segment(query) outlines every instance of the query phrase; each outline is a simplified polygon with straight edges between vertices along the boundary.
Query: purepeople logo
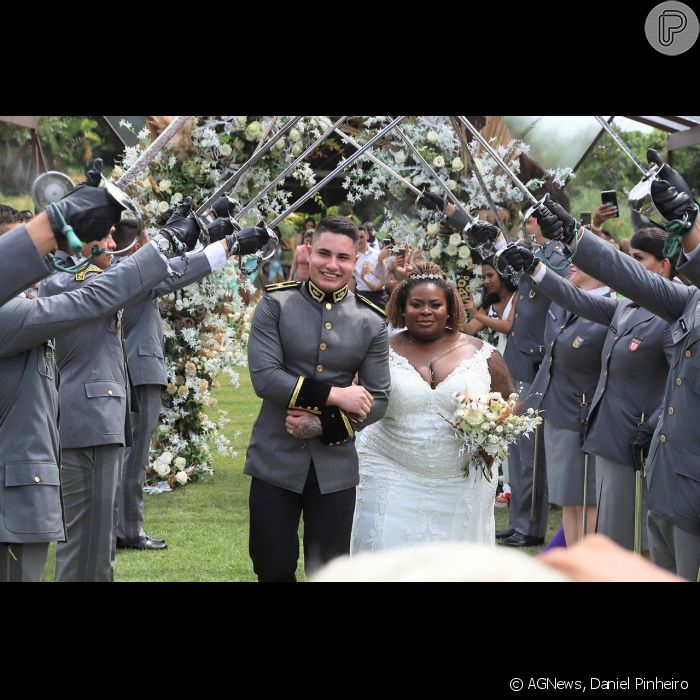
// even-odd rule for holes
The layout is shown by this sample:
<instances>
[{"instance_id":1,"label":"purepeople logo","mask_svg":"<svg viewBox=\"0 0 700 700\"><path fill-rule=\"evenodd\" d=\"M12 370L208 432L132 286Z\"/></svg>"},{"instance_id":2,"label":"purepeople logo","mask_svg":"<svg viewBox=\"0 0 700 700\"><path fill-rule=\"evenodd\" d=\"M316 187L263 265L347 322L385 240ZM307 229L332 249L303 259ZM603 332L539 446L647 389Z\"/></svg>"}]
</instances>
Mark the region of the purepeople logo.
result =
<instances>
[{"instance_id":1,"label":"purepeople logo","mask_svg":"<svg viewBox=\"0 0 700 700\"><path fill-rule=\"evenodd\" d=\"M671 56L682 54L694 45L700 31L700 24L694 10L684 3L672 0L658 5L648 14L645 24L645 34L652 47L663 54Z\"/></svg>"}]
</instances>

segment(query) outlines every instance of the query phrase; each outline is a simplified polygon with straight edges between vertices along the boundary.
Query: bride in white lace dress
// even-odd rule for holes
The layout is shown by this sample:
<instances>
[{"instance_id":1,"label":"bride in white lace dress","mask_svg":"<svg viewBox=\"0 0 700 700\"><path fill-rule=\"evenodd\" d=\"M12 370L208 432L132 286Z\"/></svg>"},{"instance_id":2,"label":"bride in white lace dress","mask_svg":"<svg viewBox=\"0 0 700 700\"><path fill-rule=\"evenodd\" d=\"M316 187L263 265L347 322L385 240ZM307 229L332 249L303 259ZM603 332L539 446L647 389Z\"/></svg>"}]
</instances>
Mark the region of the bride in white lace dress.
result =
<instances>
[{"instance_id":1,"label":"bride in white lace dress","mask_svg":"<svg viewBox=\"0 0 700 700\"><path fill-rule=\"evenodd\" d=\"M395 289L387 309L388 319L396 329L405 326L406 330L391 337L390 345L391 392L387 412L381 420L361 431L358 443L360 474L351 540L351 553L380 550L415 543L462 540L494 544L494 503L498 474L497 464L491 466L491 480L486 479L480 467L472 465L466 478L463 471L472 456L466 452L460 457L461 442L443 416L449 417L454 409L451 396L458 390L474 397L492 391L511 392L511 381L503 359L493 346L453 330L464 323L464 308L455 288L436 265L423 262L409 278Z\"/></svg>"}]
</instances>

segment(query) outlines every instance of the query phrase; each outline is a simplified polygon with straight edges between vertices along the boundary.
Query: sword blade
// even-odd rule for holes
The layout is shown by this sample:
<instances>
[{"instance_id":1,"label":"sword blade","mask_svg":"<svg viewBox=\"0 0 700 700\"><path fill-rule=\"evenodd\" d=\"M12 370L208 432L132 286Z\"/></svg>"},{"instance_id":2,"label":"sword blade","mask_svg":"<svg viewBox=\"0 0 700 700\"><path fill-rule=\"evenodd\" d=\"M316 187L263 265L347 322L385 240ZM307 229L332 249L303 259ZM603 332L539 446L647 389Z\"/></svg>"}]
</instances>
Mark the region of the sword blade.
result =
<instances>
[{"instance_id":1,"label":"sword blade","mask_svg":"<svg viewBox=\"0 0 700 700\"><path fill-rule=\"evenodd\" d=\"M221 194L233 186L245 172L261 159L263 155L293 127L302 117L300 116L295 116L268 141L252 154L249 159L224 183L197 209L196 213L199 217L212 205Z\"/></svg>"},{"instance_id":2,"label":"sword blade","mask_svg":"<svg viewBox=\"0 0 700 700\"><path fill-rule=\"evenodd\" d=\"M398 180L406 187L419 197L421 191L410 182L385 163L371 153L368 153L367 156L370 160L390 174ZM335 132L346 142L358 149L362 147L352 138L341 130L335 128ZM323 117L318 117L319 121L326 125L331 123Z\"/></svg>"},{"instance_id":3,"label":"sword blade","mask_svg":"<svg viewBox=\"0 0 700 700\"><path fill-rule=\"evenodd\" d=\"M448 117L465 153L477 180L490 208L495 216L498 227L505 235L506 231L496 207L486 186L475 160L472 156L465 136L461 130L459 121L454 117Z\"/></svg>"},{"instance_id":4,"label":"sword blade","mask_svg":"<svg viewBox=\"0 0 700 700\"><path fill-rule=\"evenodd\" d=\"M184 126L193 116L177 116L168 126L146 149L132 165L115 184L122 190L135 181L136 177L151 163L156 156L165 146Z\"/></svg>"},{"instance_id":5,"label":"sword blade","mask_svg":"<svg viewBox=\"0 0 700 700\"><path fill-rule=\"evenodd\" d=\"M397 126L406 116L399 116L379 132L359 149L316 185L267 226L272 229L279 224L282 220L295 211L338 174L344 170L368 150L382 137Z\"/></svg>"},{"instance_id":6,"label":"sword blade","mask_svg":"<svg viewBox=\"0 0 700 700\"><path fill-rule=\"evenodd\" d=\"M538 206L539 202L530 191L515 174L483 137L477 129L463 116L456 116L460 123L467 128L474 137L482 146L487 153L492 157L514 184L534 206Z\"/></svg>"},{"instance_id":7,"label":"sword blade","mask_svg":"<svg viewBox=\"0 0 700 700\"><path fill-rule=\"evenodd\" d=\"M348 119L348 116L343 116L332 125L287 167L274 179L267 185L247 204L240 210L236 217L239 220L253 208L257 202L269 192L272 188L278 184L300 163L334 131L344 122Z\"/></svg>"},{"instance_id":8,"label":"sword blade","mask_svg":"<svg viewBox=\"0 0 700 700\"><path fill-rule=\"evenodd\" d=\"M397 133L409 149L414 157L431 176L432 176L449 199L456 207L466 215L469 222L473 222L473 218L447 186L432 167L403 132L401 129L397 128Z\"/></svg>"},{"instance_id":9,"label":"sword blade","mask_svg":"<svg viewBox=\"0 0 700 700\"><path fill-rule=\"evenodd\" d=\"M640 170L647 177L649 169L645 167L620 136L612 129L611 125L600 116L594 116L594 117L620 148L632 161Z\"/></svg>"}]
</instances>

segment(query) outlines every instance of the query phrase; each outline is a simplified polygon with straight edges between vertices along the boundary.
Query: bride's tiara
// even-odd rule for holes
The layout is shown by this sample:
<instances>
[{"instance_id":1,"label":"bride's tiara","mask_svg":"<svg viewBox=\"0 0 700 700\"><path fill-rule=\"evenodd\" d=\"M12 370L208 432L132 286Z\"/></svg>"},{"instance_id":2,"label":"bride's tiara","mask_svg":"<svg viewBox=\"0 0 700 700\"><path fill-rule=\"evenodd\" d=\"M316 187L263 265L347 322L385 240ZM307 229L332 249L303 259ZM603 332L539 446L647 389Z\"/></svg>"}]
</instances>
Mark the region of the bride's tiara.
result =
<instances>
[{"instance_id":1,"label":"bride's tiara","mask_svg":"<svg viewBox=\"0 0 700 700\"><path fill-rule=\"evenodd\" d=\"M414 274L410 275L408 279L415 280L428 279L445 280L445 276L433 273L423 273L421 274Z\"/></svg>"}]
</instances>

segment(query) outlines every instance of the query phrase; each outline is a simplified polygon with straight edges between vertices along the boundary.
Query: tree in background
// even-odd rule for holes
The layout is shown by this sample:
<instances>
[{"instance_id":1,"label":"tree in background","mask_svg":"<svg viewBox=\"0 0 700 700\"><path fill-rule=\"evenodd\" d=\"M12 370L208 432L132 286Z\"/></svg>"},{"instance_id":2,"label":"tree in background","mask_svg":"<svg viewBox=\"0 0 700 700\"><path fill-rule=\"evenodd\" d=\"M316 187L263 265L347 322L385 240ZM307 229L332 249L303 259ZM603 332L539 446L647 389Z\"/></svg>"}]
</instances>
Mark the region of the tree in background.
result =
<instances>
[{"instance_id":1,"label":"tree in background","mask_svg":"<svg viewBox=\"0 0 700 700\"><path fill-rule=\"evenodd\" d=\"M572 215L579 217L581 211L594 211L601 203L600 192L604 190L616 190L621 217L606 221L604 226L616 240L633 235L630 212L627 202L627 196L630 190L641 178L640 171L607 134L603 134L576 172L576 176L568 187L572 201ZM655 129L650 134L637 131L623 131L614 126L631 149L643 163L646 163L646 153L648 148L654 148L663 154L666 149L668 134ZM700 145L673 151L673 166L683 174L696 195L700 192Z\"/></svg>"}]
</instances>

